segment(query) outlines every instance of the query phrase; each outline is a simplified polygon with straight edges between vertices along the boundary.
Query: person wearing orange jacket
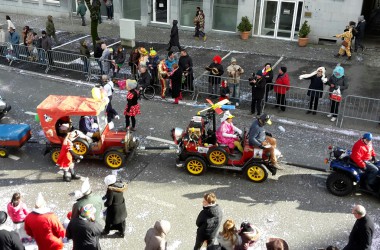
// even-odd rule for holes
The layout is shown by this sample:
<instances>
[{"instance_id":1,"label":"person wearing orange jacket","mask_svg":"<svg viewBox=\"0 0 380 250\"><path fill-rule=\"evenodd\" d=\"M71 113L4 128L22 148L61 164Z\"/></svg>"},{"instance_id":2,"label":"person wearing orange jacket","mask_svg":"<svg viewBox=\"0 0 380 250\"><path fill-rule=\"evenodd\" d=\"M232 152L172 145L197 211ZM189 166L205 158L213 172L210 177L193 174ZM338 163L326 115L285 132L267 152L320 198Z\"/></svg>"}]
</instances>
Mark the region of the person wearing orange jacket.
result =
<instances>
[{"instance_id":1,"label":"person wearing orange jacket","mask_svg":"<svg viewBox=\"0 0 380 250\"><path fill-rule=\"evenodd\" d=\"M283 66L279 69L279 73L275 82L274 89L275 94L276 92L276 97L277 103L274 108L276 108L280 107L280 111L285 111L286 107L286 99L285 95L286 93L290 88L290 82L289 77L287 73L287 68Z\"/></svg>"},{"instance_id":2,"label":"person wearing orange jacket","mask_svg":"<svg viewBox=\"0 0 380 250\"><path fill-rule=\"evenodd\" d=\"M356 164L360 168L365 170L367 177L366 183L365 184L365 188L371 191L374 191L372 187L376 180L376 176L379 169L375 164L373 164L377 162L376 158L376 154L373 148L372 143L372 134L367 132L355 143L352 149L351 158ZM369 161L372 160L374 163Z\"/></svg>"}]
</instances>

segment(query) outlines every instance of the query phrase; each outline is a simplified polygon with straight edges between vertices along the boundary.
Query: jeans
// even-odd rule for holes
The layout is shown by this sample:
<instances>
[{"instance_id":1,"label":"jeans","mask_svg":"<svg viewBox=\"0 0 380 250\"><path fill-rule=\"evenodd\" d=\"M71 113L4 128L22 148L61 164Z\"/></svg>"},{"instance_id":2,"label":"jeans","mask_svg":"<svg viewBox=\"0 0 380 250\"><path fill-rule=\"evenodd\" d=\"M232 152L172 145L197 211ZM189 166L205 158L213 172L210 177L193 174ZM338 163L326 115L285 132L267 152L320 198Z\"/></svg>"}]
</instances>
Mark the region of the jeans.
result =
<instances>
[{"instance_id":1,"label":"jeans","mask_svg":"<svg viewBox=\"0 0 380 250\"><path fill-rule=\"evenodd\" d=\"M113 9L113 5L109 6L106 6L107 10L107 16L109 19L113 19L113 11L114 13Z\"/></svg>"},{"instance_id":2,"label":"jeans","mask_svg":"<svg viewBox=\"0 0 380 250\"><path fill-rule=\"evenodd\" d=\"M366 169L365 173L366 173L367 184L369 185L373 185L375 183L376 179L377 173L379 170L377 166L372 163L368 162L366 162Z\"/></svg>"},{"instance_id":3,"label":"jeans","mask_svg":"<svg viewBox=\"0 0 380 250\"><path fill-rule=\"evenodd\" d=\"M313 110L312 109L316 111L318 109L319 95L320 94L315 94L311 96L310 95L309 110Z\"/></svg>"},{"instance_id":4,"label":"jeans","mask_svg":"<svg viewBox=\"0 0 380 250\"><path fill-rule=\"evenodd\" d=\"M82 22L82 26L85 26L86 24L85 20L85 16L83 15L84 16L81 15Z\"/></svg>"},{"instance_id":5,"label":"jeans","mask_svg":"<svg viewBox=\"0 0 380 250\"><path fill-rule=\"evenodd\" d=\"M254 114L255 112L255 108L257 111L257 115L261 115L262 109L262 101L264 100L260 99L252 99L251 106L251 113Z\"/></svg>"},{"instance_id":6,"label":"jeans","mask_svg":"<svg viewBox=\"0 0 380 250\"><path fill-rule=\"evenodd\" d=\"M281 110L284 111L285 111L286 107L286 99L285 94L276 93L277 105L276 103L275 107L279 107L280 105Z\"/></svg>"},{"instance_id":7,"label":"jeans","mask_svg":"<svg viewBox=\"0 0 380 250\"><path fill-rule=\"evenodd\" d=\"M83 58L83 62L84 64L83 69L84 73L88 74L86 73L88 73L89 66L88 68L89 63L87 58Z\"/></svg>"}]
</instances>

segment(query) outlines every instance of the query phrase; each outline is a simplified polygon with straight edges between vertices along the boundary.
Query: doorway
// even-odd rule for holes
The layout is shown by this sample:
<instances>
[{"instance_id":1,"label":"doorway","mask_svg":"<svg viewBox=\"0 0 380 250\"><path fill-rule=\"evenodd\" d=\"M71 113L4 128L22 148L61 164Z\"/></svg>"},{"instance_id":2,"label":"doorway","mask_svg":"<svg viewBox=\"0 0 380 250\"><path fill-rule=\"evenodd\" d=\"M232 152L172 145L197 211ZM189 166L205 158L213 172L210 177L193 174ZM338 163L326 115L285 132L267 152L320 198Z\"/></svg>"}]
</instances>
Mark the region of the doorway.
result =
<instances>
[{"instance_id":1,"label":"doorway","mask_svg":"<svg viewBox=\"0 0 380 250\"><path fill-rule=\"evenodd\" d=\"M169 21L170 5L170 0L153 0L152 3L153 7L152 8L152 22L162 23L169 24L170 20Z\"/></svg>"},{"instance_id":2,"label":"doorway","mask_svg":"<svg viewBox=\"0 0 380 250\"><path fill-rule=\"evenodd\" d=\"M299 29L302 12L303 2L299 1L291 0L258 0L257 5L260 9L259 29L258 35L265 37L269 37L281 39L292 40L296 39Z\"/></svg>"}]
</instances>

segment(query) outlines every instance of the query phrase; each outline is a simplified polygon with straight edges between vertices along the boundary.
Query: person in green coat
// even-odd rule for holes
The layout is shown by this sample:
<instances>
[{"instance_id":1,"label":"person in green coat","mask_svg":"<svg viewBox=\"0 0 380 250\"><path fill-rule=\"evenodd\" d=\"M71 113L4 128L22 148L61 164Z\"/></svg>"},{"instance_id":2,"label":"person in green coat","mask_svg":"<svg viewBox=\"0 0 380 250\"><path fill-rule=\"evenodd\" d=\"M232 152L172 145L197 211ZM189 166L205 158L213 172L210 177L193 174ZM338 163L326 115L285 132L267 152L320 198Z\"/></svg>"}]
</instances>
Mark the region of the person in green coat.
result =
<instances>
[{"instance_id":1,"label":"person in green coat","mask_svg":"<svg viewBox=\"0 0 380 250\"><path fill-rule=\"evenodd\" d=\"M78 0L77 15L80 15L82 20L82 26L86 26L85 17L87 9L86 5L85 5L84 1L80 0Z\"/></svg>"},{"instance_id":2,"label":"person in green coat","mask_svg":"<svg viewBox=\"0 0 380 250\"><path fill-rule=\"evenodd\" d=\"M48 19L46 23L46 32L49 38L53 37L56 44L57 45L59 45L59 42L57 38L56 33L55 26L53 22L53 18L50 14L47 18Z\"/></svg>"}]
</instances>

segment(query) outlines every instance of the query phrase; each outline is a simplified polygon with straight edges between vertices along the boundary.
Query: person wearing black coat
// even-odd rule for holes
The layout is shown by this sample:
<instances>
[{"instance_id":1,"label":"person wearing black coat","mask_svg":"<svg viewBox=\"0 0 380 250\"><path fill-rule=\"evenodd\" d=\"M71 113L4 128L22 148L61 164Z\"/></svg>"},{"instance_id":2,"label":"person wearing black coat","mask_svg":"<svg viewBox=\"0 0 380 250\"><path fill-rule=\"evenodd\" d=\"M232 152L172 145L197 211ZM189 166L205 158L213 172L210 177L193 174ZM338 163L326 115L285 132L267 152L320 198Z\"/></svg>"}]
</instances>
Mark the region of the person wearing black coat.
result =
<instances>
[{"instance_id":1,"label":"person wearing black coat","mask_svg":"<svg viewBox=\"0 0 380 250\"><path fill-rule=\"evenodd\" d=\"M271 84L273 80L273 71L270 63L266 63L262 71L263 75L264 79L265 78L267 85L266 84L265 97L265 102L268 102L268 96L270 91L274 89L272 88L275 87Z\"/></svg>"},{"instance_id":2,"label":"person wearing black coat","mask_svg":"<svg viewBox=\"0 0 380 250\"><path fill-rule=\"evenodd\" d=\"M97 41L96 39L96 42L94 52L94 57L98 64L100 68L100 72L103 72L102 63L99 59L102 55L103 51L101 47L102 41L98 39Z\"/></svg>"},{"instance_id":3,"label":"person wearing black coat","mask_svg":"<svg viewBox=\"0 0 380 250\"><path fill-rule=\"evenodd\" d=\"M324 85L327 81L327 79L325 76L325 71L326 71L324 67L319 67L317 70L310 74L305 74L300 76L299 78L300 80L304 79L306 80L310 80L310 83L307 94L310 98L309 104L309 108L306 114L311 114L316 115L316 110L317 112L318 106L319 98L321 98L323 94L323 89Z\"/></svg>"},{"instance_id":4,"label":"person wearing black coat","mask_svg":"<svg viewBox=\"0 0 380 250\"><path fill-rule=\"evenodd\" d=\"M210 95L214 95L217 94L219 86L221 85L221 77L224 73L224 69L222 63L221 65L222 59L219 55L215 55L213 59L213 62L207 67L205 69L210 72L208 81L209 81L208 91Z\"/></svg>"},{"instance_id":5,"label":"person wearing black coat","mask_svg":"<svg viewBox=\"0 0 380 250\"><path fill-rule=\"evenodd\" d=\"M171 81L171 88L172 98L174 98L175 99L174 104L178 104L181 97L181 90L182 76L182 72L178 65L174 63L172 66L173 70L170 75L169 78Z\"/></svg>"},{"instance_id":6,"label":"person wearing black coat","mask_svg":"<svg viewBox=\"0 0 380 250\"><path fill-rule=\"evenodd\" d=\"M213 245L220 225L222 220L223 214L221 209L217 203L216 205L216 195L213 193L206 193L203 198L203 210L199 214L196 221L197 228L196 242L193 250L200 250L206 240L208 246Z\"/></svg>"},{"instance_id":7,"label":"person wearing black coat","mask_svg":"<svg viewBox=\"0 0 380 250\"><path fill-rule=\"evenodd\" d=\"M194 81L193 74L193 65L192 58L190 57L185 49L182 49L181 52L180 59L179 57L178 65L181 70L181 71L185 77L184 85L183 88L185 88L191 91L193 91L194 90L193 85L193 79Z\"/></svg>"},{"instance_id":8,"label":"person wearing black coat","mask_svg":"<svg viewBox=\"0 0 380 250\"><path fill-rule=\"evenodd\" d=\"M171 51L171 47L176 46L181 52L181 47L179 41L178 25L177 27L178 22L177 20L173 20L173 25L171 31L169 45L168 51Z\"/></svg>"},{"instance_id":9,"label":"person wearing black coat","mask_svg":"<svg viewBox=\"0 0 380 250\"><path fill-rule=\"evenodd\" d=\"M372 241L374 230L374 224L371 218L366 215L366 211L364 207L360 205L356 205L352 210L352 213L357 220L356 221L349 236L349 240L347 245L342 250L371 250Z\"/></svg>"},{"instance_id":10,"label":"person wearing black coat","mask_svg":"<svg viewBox=\"0 0 380 250\"><path fill-rule=\"evenodd\" d=\"M0 245L2 250L23 250L25 249L20 239L19 235L15 232L7 230L4 226L4 224L6 221L8 216L6 212L2 211L0 211Z\"/></svg>"},{"instance_id":11,"label":"person wearing black coat","mask_svg":"<svg viewBox=\"0 0 380 250\"><path fill-rule=\"evenodd\" d=\"M99 237L102 232L102 227L99 223L95 221L95 215L96 209L92 204L88 204L83 206L80 212L79 217L73 218L70 221L66 230L66 237L73 240L73 250L99 250L101 249L99 241Z\"/></svg>"},{"instance_id":12,"label":"person wearing black coat","mask_svg":"<svg viewBox=\"0 0 380 250\"><path fill-rule=\"evenodd\" d=\"M103 206L107 207L106 216L105 227L102 234L106 235L109 234L110 230L118 230L119 236L124 238L124 234L126 225L125 220L127 217L127 213L125 201L123 194L127 189L127 184L121 182L117 180L115 175L108 175L104 181L107 186L107 192L105 196L106 200Z\"/></svg>"},{"instance_id":13,"label":"person wearing black coat","mask_svg":"<svg viewBox=\"0 0 380 250\"><path fill-rule=\"evenodd\" d=\"M266 80L261 70L258 70L254 78L249 79L249 83L252 87L252 93L251 110L251 114L255 114L255 108L257 111L257 116L260 116L262 111L262 104L265 92L266 84Z\"/></svg>"},{"instance_id":14,"label":"person wearing black coat","mask_svg":"<svg viewBox=\"0 0 380 250\"><path fill-rule=\"evenodd\" d=\"M365 16L359 16L358 21L358 23L355 29L357 31L355 35L355 43L354 52L358 52L357 51L359 47L363 50L362 51L366 48L362 45L362 41L364 37L366 23L364 17Z\"/></svg>"}]
</instances>

